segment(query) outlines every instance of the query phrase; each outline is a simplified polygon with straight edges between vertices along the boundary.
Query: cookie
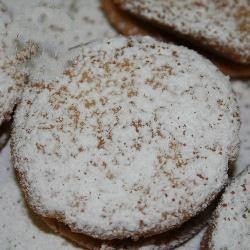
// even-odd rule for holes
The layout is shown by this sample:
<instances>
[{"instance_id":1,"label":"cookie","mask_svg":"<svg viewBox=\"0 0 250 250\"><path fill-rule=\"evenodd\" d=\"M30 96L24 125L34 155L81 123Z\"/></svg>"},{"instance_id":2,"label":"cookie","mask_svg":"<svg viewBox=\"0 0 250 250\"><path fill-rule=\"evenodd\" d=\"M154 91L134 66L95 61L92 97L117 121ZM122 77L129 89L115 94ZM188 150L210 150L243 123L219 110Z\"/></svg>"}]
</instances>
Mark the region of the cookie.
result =
<instances>
[{"instance_id":1,"label":"cookie","mask_svg":"<svg viewBox=\"0 0 250 250\"><path fill-rule=\"evenodd\" d=\"M250 195L249 190L250 186L249 182L250 174L250 168L248 167L245 171L235 178L235 180L227 187L220 203L216 210L214 218L202 241L201 246L202 249L248 249L250 244L249 233L249 217Z\"/></svg>"},{"instance_id":2,"label":"cookie","mask_svg":"<svg viewBox=\"0 0 250 250\"><path fill-rule=\"evenodd\" d=\"M63 240L53 235L44 232L34 225L29 217L25 206L19 193L17 184L11 170L11 175L6 176L2 171L1 174L7 181L3 182L0 181L3 185L0 189L2 191L0 195L3 202L0 202L0 207L1 213L0 220L2 224L1 228L6 225L0 234L0 241L4 249L14 247L14 243L20 248L22 247L27 249L31 244L38 249L42 249L50 247L52 243L55 249L77 249L79 248L74 248L70 245L66 244ZM232 84L233 89L236 93L238 102L240 107L242 124L241 125L240 136L241 140L240 153L237 159L235 172L236 174L250 164L249 159L249 141L250 136L248 123L249 124L250 111L249 107L250 93L249 85L248 81L233 81ZM199 249L200 241L204 230L199 234L182 246L179 247L178 250L191 249ZM6 154L8 150L4 150L3 157L0 158L1 166L6 166L6 170L11 169L7 160L2 160ZM10 223L13 219L13 214L15 217L14 223ZM10 235L8 232L14 232Z\"/></svg>"},{"instance_id":3,"label":"cookie","mask_svg":"<svg viewBox=\"0 0 250 250\"><path fill-rule=\"evenodd\" d=\"M160 42L148 37L120 37L91 43L82 48L82 53L75 62L72 68L66 70L64 76L51 83L35 83L24 93L22 102L16 110L12 136L12 152L13 162L28 202L34 211L44 217L55 219L69 227L72 231L103 240L145 237L161 233L177 227L207 207L227 181L228 161L234 161L238 154L239 142L239 116L237 103L229 81L213 64L193 51L186 48Z\"/></svg>"},{"instance_id":4,"label":"cookie","mask_svg":"<svg viewBox=\"0 0 250 250\"><path fill-rule=\"evenodd\" d=\"M52 1L45 0L37 1L21 0L15 5L16 1L10 0L5 3L10 9L13 21L8 29L7 38L8 43L12 44L11 49L20 48L28 41L32 41L39 46L39 53L37 57L32 58L28 66L30 70L29 74L32 81L49 81L54 79L59 75L61 75L66 68L69 67L73 60L79 53L82 44L101 38L114 36L117 34L107 21L99 7L99 0L74 0ZM22 9L20 6L26 6Z\"/></svg>"},{"instance_id":5,"label":"cookie","mask_svg":"<svg viewBox=\"0 0 250 250\"><path fill-rule=\"evenodd\" d=\"M229 75L233 78L250 78L250 68L249 64L238 63L234 61L226 59L215 54L211 54L210 51L206 53L207 45L205 50L200 47L200 43L195 45L191 42L181 37L176 36L176 34L169 33L169 30L165 31L154 25L138 18L140 16L133 14L132 16L128 11L124 11L120 6L114 3L114 0L102 0L102 6L105 13L111 24L121 33L126 36L131 35L150 35L165 41L169 41L173 42L177 44L181 44L199 51L202 54L210 59L213 63L217 65L224 74Z\"/></svg>"}]
</instances>

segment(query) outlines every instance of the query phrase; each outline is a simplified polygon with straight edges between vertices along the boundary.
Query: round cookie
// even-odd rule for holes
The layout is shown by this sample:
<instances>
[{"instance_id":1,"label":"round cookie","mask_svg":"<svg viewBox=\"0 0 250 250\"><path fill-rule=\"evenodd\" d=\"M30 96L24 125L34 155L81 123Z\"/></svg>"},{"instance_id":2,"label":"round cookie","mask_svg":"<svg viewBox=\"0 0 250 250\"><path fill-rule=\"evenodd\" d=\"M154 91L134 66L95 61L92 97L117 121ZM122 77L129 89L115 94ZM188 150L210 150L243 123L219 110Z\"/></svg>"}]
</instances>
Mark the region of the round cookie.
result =
<instances>
[{"instance_id":1,"label":"round cookie","mask_svg":"<svg viewBox=\"0 0 250 250\"><path fill-rule=\"evenodd\" d=\"M220 203L218 207L215 212L214 218L205 235L201 244L201 248L204 249L248 249L250 244L249 233L250 201L250 195L249 191L250 185L249 181L250 179L250 166L245 171L235 178L235 180L227 187Z\"/></svg>"},{"instance_id":2,"label":"round cookie","mask_svg":"<svg viewBox=\"0 0 250 250\"><path fill-rule=\"evenodd\" d=\"M216 55L207 51L204 51L204 49L200 48L200 43L195 46L192 42L188 41L182 37L178 37L178 35L169 33L168 34L169 30L166 32L162 29L152 24L146 22L138 18L138 15L132 15L128 12L121 9L120 6L114 3L114 0L102 0L102 6L105 13L111 24L120 32L124 35L150 35L165 41L169 41L173 42L177 44L182 44L188 47L193 48L197 50L202 54L210 59L213 63L217 65L224 74L229 75L233 78L250 78L250 65L235 62Z\"/></svg>"},{"instance_id":3,"label":"round cookie","mask_svg":"<svg viewBox=\"0 0 250 250\"><path fill-rule=\"evenodd\" d=\"M73 231L104 240L145 237L167 231L179 226L205 208L215 197L227 181L228 162L236 159L239 146L239 118L238 107L228 79L218 71L216 67L195 52L185 48L156 41L148 37L121 37L89 44L82 48L82 53L71 68L65 72L64 76L49 84L43 83L33 84L31 89L26 91L15 115L12 139L12 154L14 166L18 173L20 182L30 205L36 212L44 217L55 219L67 225Z\"/></svg>"},{"instance_id":4,"label":"round cookie","mask_svg":"<svg viewBox=\"0 0 250 250\"><path fill-rule=\"evenodd\" d=\"M31 2L28 0L19 0L17 4L12 0L5 1L12 13L13 21L8 29L7 42L12 45L11 49L20 48L28 41L32 41L39 45L39 54L30 61L28 66L30 70L30 78L34 81L39 81L43 80L48 81L55 79L59 75L71 64L73 60L80 52L80 48L82 44L89 42L98 38L111 37L117 34L105 18L99 7L99 0L63 0L59 1L37 0ZM25 6L23 9L18 5Z\"/></svg>"}]
</instances>

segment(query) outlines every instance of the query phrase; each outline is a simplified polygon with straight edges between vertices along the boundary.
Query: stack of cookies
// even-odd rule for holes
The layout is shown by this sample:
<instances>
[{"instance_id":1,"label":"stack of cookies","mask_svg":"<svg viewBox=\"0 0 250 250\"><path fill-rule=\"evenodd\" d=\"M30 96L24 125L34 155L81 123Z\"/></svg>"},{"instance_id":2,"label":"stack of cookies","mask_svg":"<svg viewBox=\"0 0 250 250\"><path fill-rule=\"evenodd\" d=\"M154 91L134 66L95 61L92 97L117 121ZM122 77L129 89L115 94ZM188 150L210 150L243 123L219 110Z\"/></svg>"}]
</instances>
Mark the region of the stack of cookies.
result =
<instances>
[{"instance_id":1,"label":"stack of cookies","mask_svg":"<svg viewBox=\"0 0 250 250\"><path fill-rule=\"evenodd\" d=\"M82 32L78 29L82 24L78 15L69 15L79 26L67 29L62 29L56 24L52 27L50 22L54 23L53 14L38 6L39 17L46 15L39 28L50 27L50 35L48 39L25 34L26 28L17 40L20 47L15 57L9 57L7 53L12 53L17 22L5 20L2 35L0 94L0 122L13 117L11 136L11 151L12 163L28 206L49 228L85 249L173 249L189 240L210 222L199 247L203 249L247 249L249 245L249 166L231 180L229 176L234 170L233 166L238 157L240 146L239 132L241 123L239 106L229 78L221 72L228 73L233 77L250 77L250 36L248 23L250 16L247 1L230 1L221 3L206 1L141 1L103 0L103 6L109 19L120 32L134 36L106 38L82 44L77 37L71 36ZM50 55L50 48L61 45L59 53ZM55 71L43 60L51 61ZM8 9L2 6L2 12L8 15ZM204 57L208 56L214 63Z\"/></svg>"}]
</instances>

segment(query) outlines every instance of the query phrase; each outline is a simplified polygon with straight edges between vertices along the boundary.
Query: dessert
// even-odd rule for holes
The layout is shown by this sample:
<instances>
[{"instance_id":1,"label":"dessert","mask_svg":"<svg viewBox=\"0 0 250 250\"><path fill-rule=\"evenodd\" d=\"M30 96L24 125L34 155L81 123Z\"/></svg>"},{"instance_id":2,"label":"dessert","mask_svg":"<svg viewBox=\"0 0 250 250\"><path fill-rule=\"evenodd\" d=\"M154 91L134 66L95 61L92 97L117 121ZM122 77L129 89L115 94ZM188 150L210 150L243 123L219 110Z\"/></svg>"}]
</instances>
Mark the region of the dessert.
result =
<instances>
[{"instance_id":1,"label":"dessert","mask_svg":"<svg viewBox=\"0 0 250 250\"><path fill-rule=\"evenodd\" d=\"M237 103L229 81L215 66L195 52L185 48L157 41L148 37L122 37L88 44L82 47L82 53L64 75L51 83L34 83L25 91L23 99L16 111L12 136L12 154L14 165L27 200L32 209L42 217L62 223L74 233L78 233L100 240L106 240L148 237L176 228L205 209L221 190L227 181L228 161L234 161L238 153L239 143L239 116Z\"/></svg>"}]
</instances>

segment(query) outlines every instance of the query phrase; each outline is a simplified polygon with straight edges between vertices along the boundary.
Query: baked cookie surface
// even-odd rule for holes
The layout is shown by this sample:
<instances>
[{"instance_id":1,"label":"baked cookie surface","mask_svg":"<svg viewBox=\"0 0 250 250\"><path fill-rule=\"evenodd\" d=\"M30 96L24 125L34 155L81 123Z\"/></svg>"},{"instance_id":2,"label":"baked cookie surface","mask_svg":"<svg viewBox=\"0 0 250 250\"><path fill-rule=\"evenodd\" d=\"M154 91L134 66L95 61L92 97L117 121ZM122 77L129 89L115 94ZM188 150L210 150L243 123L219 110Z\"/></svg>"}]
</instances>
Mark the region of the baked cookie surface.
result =
<instances>
[{"instance_id":1,"label":"baked cookie surface","mask_svg":"<svg viewBox=\"0 0 250 250\"><path fill-rule=\"evenodd\" d=\"M250 166L245 171L235 178L235 180L227 187L220 203L218 207L215 212L215 217L213 221L205 235L204 241L202 243L203 249L248 249L250 244L249 233L249 225L250 195L249 191L250 185L249 181L250 179Z\"/></svg>"},{"instance_id":2,"label":"baked cookie surface","mask_svg":"<svg viewBox=\"0 0 250 250\"><path fill-rule=\"evenodd\" d=\"M118 4L122 9L127 11L148 21L155 23L168 30L185 36L189 39L198 42L198 44L205 46L236 62L250 64L250 28L249 24L250 18L250 7L248 0L243 0L237 1L233 0L225 1L211 1L205 0L197 1L187 0L183 1L161 0L140 0L136 1L128 0L114 0L114 3Z\"/></svg>"},{"instance_id":3,"label":"baked cookie surface","mask_svg":"<svg viewBox=\"0 0 250 250\"><path fill-rule=\"evenodd\" d=\"M70 69L53 83L37 83L24 93L24 97L16 112L12 137L12 157L28 202L36 212L45 217L50 217L62 222L74 232L82 233L98 239L108 239L147 236L169 230L181 224L205 208L221 189L227 180L228 160L233 161L238 153L238 143L239 117L237 104L229 82L211 63L196 53L183 47L158 42L148 37L134 37L129 38L117 38L89 44L82 48L82 53Z\"/></svg>"}]
</instances>

